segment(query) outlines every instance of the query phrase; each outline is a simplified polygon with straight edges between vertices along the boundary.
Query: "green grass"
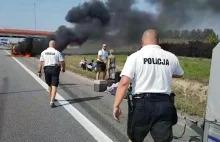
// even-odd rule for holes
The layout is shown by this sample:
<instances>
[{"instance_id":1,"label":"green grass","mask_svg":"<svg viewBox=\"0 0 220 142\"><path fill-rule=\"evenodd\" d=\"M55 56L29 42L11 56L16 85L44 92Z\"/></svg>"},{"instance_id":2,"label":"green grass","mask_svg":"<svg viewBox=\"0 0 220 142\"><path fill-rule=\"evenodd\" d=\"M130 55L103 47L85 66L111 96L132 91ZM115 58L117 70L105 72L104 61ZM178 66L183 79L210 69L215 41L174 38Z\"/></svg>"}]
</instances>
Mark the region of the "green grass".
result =
<instances>
[{"instance_id":1,"label":"green grass","mask_svg":"<svg viewBox=\"0 0 220 142\"><path fill-rule=\"evenodd\" d=\"M211 61L210 59L197 58L179 57L179 60L182 67L185 73L184 77L187 81L194 80L195 80L205 85L209 84L208 83L210 71ZM203 116L205 110L206 102L201 102L197 101L199 100L198 96L194 95L184 96L182 92L181 87L173 91L177 94L176 99L176 106L178 110L182 110L187 113L191 115ZM79 62L84 58L82 57L86 57L87 61L96 60L97 56L98 55L74 55L66 57L67 66L67 70L68 69L76 73L89 78L95 79L95 72L90 72L79 68ZM122 69L127 57L126 55L116 55L116 58L117 70L121 70ZM187 92L187 94L196 94L196 92Z\"/></svg>"},{"instance_id":2,"label":"green grass","mask_svg":"<svg viewBox=\"0 0 220 142\"><path fill-rule=\"evenodd\" d=\"M86 71L81 69L80 67L79 69L79 63L83 58L84 56L82 55L75 55L73 56L68 56L66 59L67 69L83 76L90 78L95 79L95 73L93 72ZM93 58L93 60L96 59L94 55L85 55L86 59L88 60L86 61L91 61Z\"/></svg>"},{"instance_id":3,"label":"green grass","mask_svg":"<svg viewBox=\"0 0 220 142\"><path fill-rule=\"evenodd\" d=\"M210 71L211 61L210 59L196 58L183 57L179 57L179 60L182 67L185 73L184 76L184 78L196 80L201 82L208 83ZM78 68L78 65L80 61L81 59L82 61L83 57L86 57L87 61L96 60L97 56L98 55L74 55L72 56L68 56L67 59L67 65L72 67L74 68ZM116 55L116 63L119 71L120 70L122 69L127 57L126 55ZM82 71L79 67L79 69L80 70L74 69L78 71L75 72L84 75L92 72L84 71ZM92 78L93 78L93 76L89 77Z\"/></svg>"},{"instance_id":4,"label":"green grass","mask_svg":"<svg viewBox=\"0 0 220 142\"><path fill-rule=\"evenodd\" d=\"M179 57L179 60L182 67L185 73L184 78L186 78L196 80L202 82L208 83L210 73L211 61L210 59L198 58L181 57Z\"/></svg>"}]
</instances>

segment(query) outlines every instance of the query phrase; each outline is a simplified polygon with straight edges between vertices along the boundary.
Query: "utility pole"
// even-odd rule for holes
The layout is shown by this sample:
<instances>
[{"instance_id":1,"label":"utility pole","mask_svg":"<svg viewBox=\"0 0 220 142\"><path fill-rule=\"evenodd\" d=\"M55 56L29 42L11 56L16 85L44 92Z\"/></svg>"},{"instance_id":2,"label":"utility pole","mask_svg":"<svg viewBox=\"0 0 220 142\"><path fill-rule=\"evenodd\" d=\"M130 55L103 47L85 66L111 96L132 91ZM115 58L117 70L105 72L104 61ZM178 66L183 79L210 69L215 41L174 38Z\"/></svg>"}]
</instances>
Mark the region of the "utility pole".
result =
<instances>
[{"instance_id":1,"label":"utility pole","mask_svg":"<svg viewBox=\"0 0 220 142\"><path fill-rule=\"evenodd\" d=\"M36 8L35 7L36 3L34 1L34 16L35 28L35 32L36 30Z\"/></svg>"}]
</instances>

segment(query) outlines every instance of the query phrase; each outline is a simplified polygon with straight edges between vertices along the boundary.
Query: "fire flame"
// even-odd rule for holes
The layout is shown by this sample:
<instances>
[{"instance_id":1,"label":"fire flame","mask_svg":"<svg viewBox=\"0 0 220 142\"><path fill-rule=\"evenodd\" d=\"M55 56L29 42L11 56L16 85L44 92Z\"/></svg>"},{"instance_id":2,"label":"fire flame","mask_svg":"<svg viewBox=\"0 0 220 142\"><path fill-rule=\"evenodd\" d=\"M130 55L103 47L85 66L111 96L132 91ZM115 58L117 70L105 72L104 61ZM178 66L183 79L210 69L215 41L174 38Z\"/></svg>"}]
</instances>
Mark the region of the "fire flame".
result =
<instances>
[{"instance_id":1,"label":"fire flame","mask_svg":"<svg viewBox=\"0 0 220 142\"><path fill-rule=\"evenodd\" d=\"M27 53L26 52L25 57L31 57L31 53Z\"/></svg>"},{"instance_id":2,"label":"fire flame","mask_svg":"<svg viewBox=\"0 0 220 142\"><path fill-rule=\"evenodd\" d=\"M11 49L11 56L22 57L31 57L31 53L27 53L24 55L16 53L14 49Z\"/></svg>"}]
</instances>

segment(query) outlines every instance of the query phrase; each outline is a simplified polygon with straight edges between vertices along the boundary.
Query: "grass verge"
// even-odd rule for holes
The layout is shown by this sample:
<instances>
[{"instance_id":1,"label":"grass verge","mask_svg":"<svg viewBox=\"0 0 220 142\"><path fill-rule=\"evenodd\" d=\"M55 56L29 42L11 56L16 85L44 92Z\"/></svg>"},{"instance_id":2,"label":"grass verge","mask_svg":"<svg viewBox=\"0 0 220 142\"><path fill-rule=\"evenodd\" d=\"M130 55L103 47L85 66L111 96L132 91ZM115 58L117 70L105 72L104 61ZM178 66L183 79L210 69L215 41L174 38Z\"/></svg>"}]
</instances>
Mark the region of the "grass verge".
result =
<instances>
[{"instance_id":1,"label":"grass verge","mask_svg":"<svg viewBox=\"0 0 220 142\"><path fill-rule=\"evenodd\" d=\"M207 88L209 77L211 63L210 59L197 58L179 57L179 60L182 67L185 73L184 78L183 77L184 82L179 81L175 81L173 89L176 94L177 94L176 99L176 105L177 109L182 110L187 113L191 115L194 115L201 116L204 114L206 103L206 99L201 99L201 96L206 95L205 93ZM95 77L95 72L90 72L79 68L79 63L84 57L88 60L86 61L96 60L97 56L98 55L71 55L73 56L68 56L66 57L67 69L83 76L94 79ZM122 69L127 57L126 55L116 55L116 58L117 70L121 70Z\"/></svg>"}]
</instances>

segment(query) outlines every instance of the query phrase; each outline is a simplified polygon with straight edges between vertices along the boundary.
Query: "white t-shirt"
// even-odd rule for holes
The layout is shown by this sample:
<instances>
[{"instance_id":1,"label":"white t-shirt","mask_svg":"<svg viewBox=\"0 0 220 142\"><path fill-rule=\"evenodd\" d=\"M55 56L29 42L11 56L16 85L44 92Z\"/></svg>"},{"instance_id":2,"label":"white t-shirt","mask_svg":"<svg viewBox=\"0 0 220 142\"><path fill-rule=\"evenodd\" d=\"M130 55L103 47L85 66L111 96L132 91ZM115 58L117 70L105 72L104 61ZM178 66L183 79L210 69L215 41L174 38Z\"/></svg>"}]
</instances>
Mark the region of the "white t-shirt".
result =
<instances>
[{"instance_id":1,"label":"white t-shirt","mask_svg":"<svg viewBox=\"0 0 220 142\"><path fill-rule=\"evenodd\" d=\"M181 75L185 74L179 63L178 59L173 53L163 50L160 46L156 45L147 45L138 51L132 54L128 57L126 62L121 73L121 76L126 76L132 79L132 94L149 93L162 93L169 94L171 93L172 81L172 76L175 75Z\"/></svg>"},{"instance_id":2,"label":"white t-shirt","mask_svg":"<svg viewBox=\"0 0 220 142\"><path fill-rule=\"evenodd\" d=\"M58 64L62 61L64 61L64 59L61 53L57 50L54 48L50 47L48 48L41 53L40 61L44 61L44 66L53 66Z\"/></svg>"},{"instance_id":3,"label":"white t-shirt","mask_svg":"<svg viewBox=\"0 0 220 142\"><path fill-rule=\"evenodd\" d=\"M99 49L98 56L101 56L102 59L105 60L108 58L108 52L106 50L102 49L100 51ZM96 60L101 61L99 59Z\"/></svg>"}]
</instances>

